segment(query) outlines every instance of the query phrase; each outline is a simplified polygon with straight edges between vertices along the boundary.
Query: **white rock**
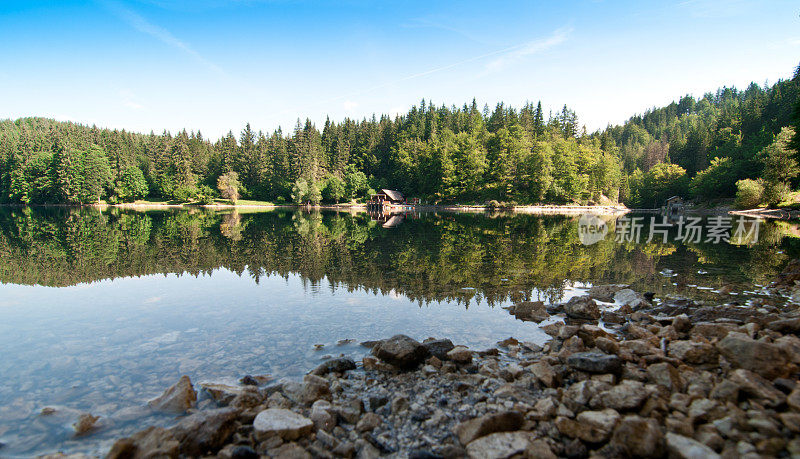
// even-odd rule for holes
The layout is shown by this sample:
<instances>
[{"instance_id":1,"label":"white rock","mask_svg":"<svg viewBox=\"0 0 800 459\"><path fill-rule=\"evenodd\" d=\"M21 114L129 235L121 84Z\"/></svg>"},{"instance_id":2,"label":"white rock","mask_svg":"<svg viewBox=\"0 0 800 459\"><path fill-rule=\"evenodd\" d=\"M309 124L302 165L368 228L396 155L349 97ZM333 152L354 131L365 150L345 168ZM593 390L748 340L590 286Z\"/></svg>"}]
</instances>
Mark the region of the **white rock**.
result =
<instances>
[{"instance_id":1,"label":"white rock","mask_svg":"<svg viewBox=\"0 0 800 459\"><path fill-rule=\"evenodd\" d=\"M309 419L288 409L270 408L259 413L253 421L253 426L257 439L262 440L276 434L285 440L293 440L310 433L313 429L314 423Z\"/></svg>"},{"instance_id":2,"label":"white rock","mask_svg":"<svg viewBox=\"0 0 800 459\"><path fill-rule=\"evenodd\" d=\"M666 444L670 457L674 457L684 459L714 459L721 457L710 448L693 439L674 433L666 433Z\"/></svg>"}]
</instances>

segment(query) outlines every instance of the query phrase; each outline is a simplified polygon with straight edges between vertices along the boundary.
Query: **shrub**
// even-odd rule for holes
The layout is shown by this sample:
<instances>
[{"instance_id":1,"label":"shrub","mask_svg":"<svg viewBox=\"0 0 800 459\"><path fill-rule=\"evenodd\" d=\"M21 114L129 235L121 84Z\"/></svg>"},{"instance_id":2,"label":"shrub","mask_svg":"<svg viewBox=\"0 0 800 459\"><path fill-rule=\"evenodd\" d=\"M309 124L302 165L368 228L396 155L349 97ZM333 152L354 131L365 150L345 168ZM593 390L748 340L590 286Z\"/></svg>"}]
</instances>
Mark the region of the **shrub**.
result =
<instances>
[{"instance_id":1,"label":"shrub","mask_svg":"<svg viewBox=\"0 0 800 459\"><path fill-rule=\"evenodd\" d=\"M214 204L214 200L216 194L212 188L206 185L201 185L198 189L195 199L202 204L207 205Z\"/></svg>"},{"instance_id":2,"label":"shrub","mask_svg":"<svg viewBox=\"0 0 800 459\"><path fill-rule=\"evenodd\" d=\"M190 185L181 185L174 190L173 195L174 199L180 202L187 202L194 199L197 195L198 191L197 187Z\"/></svg>"},{"instance_id":3,"label":"shrub","mask_svg":"<svg viewBox=\"0 0 800 459\"><path fill-rule=\"evenodd\" d=\"M764 195L764 186L762 180L743 179L736 182L737 190L735 200L735 206L740 209L747 209L757 207L762 202Z\"/></svg>"},{"instance_id":4,"label":"shrub","mask_svg":"<svg viewBox=\"0 0 800 459\"><path fill-rule=\"evenodd\" d=\"M783 182L773 183L767 182L764 187L763 197L763 201L770 206L774 206L786 200L791 190L788 183Z\"/></svg>"},{"instance_id":5,"label":"shrub","mask_svg":"<svg viewBox=\"0 0 800 459\"><path fill-rule=\"evenodd\" d=\"M727 157L723 158L714 158L708 168L698 173L691 181L690 187L694 197L704 199L724 197L728 197L732 195L736 192L736 171L733 162Z\"/></svg>"}]
</instances>

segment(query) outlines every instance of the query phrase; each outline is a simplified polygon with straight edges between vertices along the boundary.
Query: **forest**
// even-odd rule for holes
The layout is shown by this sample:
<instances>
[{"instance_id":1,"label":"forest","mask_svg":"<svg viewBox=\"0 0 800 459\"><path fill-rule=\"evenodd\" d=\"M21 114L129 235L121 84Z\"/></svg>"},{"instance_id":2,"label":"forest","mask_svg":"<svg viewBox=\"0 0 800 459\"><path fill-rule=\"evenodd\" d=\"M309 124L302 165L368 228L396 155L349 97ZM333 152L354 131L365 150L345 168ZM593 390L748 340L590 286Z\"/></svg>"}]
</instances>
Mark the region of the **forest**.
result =
<instances>
[{"instance_id":1,"label":"forest","mask_svg":"<svg viewBox=\"0 0 800 459\"><path fill-rule=\"evenodd\" d=\"M800 66L792 78L769 85L751 84L744 90L727 86L698 98L688 95L666 106L654 108L623 123L590 133L581 125L576 112L565 105L560 111L544 113L541 104L528 103L519 109L502 104L479 108L475 100L460 107L438 106L426 99L403 115L326 121L321 130L309 120L297 122L291 133L255 131L248 123L237 136L232 131L215 142L194 131L143 134L34 117L0 121L0 204L79 204L132 202L141 199L207 204L219 199L246 199L284 203L336 203L363 200L379 188L393 188L428 203L555 204L599 204L622 203L635 208L659 207L668 196L678 195L699 201L732 200L740 207L778 204L786 200L798 180L800 140Z\"/></svg>"}]
</instances>

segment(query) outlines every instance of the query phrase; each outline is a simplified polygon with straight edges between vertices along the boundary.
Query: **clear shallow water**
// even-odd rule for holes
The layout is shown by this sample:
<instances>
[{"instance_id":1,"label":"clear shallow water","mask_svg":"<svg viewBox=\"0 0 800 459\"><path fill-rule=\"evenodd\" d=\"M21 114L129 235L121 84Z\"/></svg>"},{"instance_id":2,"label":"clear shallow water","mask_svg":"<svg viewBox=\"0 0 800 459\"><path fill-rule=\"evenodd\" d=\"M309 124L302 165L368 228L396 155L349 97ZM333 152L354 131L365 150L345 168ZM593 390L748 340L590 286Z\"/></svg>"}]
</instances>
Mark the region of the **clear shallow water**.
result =
<instances>
[{"instance_id":1,"label":"clear shallow water","mask_svg":"<svg viewBox=\"0 0 800 459\"><path fill-rule=\"evenodd\" d=\"M358 342L404 333L420 340L433 335L482 350L505 336L542 343L546 335L534 324L516 320L500 307L528 298L556 301L571 296L584 283L625 282L660 294L711 295L707 289L727 286L739 294L772 277L797 250L794 226L767 224L755 245L658 243L616 244L611 233L605 241L587 247L579 242L576 217L496 216L452 214L418 216L388 230L364 215L275 212L240 215L199 212L111 213L17 210L0 212L0 376L0 443L0 456L25 456L58 450L103 452L113 439L137 431L146 423L170 424L174 419L149 413L141 408L185 373L195 381L234 382L245 374L299 377L331 354L364 355ZM100 429L84 438L73 438L71 426L81 411L102 416ZM46 405L58 409L54 416L38 415ZM355 339L355 344L336 345L341 339Z\"/></svg>"}]
</instances>

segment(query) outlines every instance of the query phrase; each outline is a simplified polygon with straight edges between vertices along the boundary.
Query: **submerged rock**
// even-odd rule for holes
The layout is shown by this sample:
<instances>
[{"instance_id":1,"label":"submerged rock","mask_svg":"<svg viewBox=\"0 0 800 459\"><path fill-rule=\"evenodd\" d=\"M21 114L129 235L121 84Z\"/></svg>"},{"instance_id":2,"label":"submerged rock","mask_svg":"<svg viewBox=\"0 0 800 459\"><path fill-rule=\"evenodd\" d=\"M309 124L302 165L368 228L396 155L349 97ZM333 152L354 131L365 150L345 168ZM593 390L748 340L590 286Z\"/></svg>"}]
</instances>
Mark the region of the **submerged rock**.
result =
<instances>
[{"instance_id":1,"label":"submerged rock","mask_svg":"<svg viewBox=\"0 0 800 459\"><path fill-rule=\"evenodd\" d=\"M150 407L159 411L178 413L182 413L193 407L197 400L197 395L188 376L183 375L176 384L167 389L162 395L148 402Z\"/></svg>"},{"instance_id":2,"label":"submerged rock","mask_svg":"<svg viewBox=\"0 0 800 459\"><path fill-rule=\"evenodd\" d=\"M339 357L326 361L311 371L311 374L319 376L324 376L331 372L340 373L356 369L356 364L351 358L345 357Z\"/></svg>"},{"instance_id":3,"label":"submerged rock","mask_svg":"<svg viewBox=\"0 0 800 459\"><path fill-rule=\"evenodd\" d=\"M507 310L518 319L526 321L541 322L550 317L546 307L543 302L539 301L531 302L533 301L523 301L512 306Z\"/></svg>"},{"instance_id":4,"label":"submerged rock","mask_svg":"<svg viewBox=\"0 0 800 459\"><path fill-rule=\"evenodd\" d=\"M76 436L80 436L88 433L95 429L96 423L100 418L89 413L85 413L81 414L77 421L73 426Z\"/></svg>"}]
</instances>

